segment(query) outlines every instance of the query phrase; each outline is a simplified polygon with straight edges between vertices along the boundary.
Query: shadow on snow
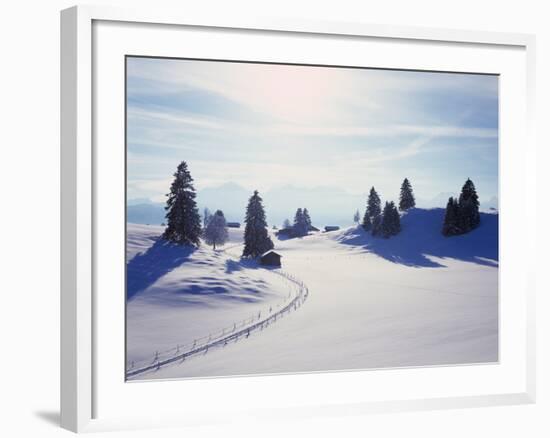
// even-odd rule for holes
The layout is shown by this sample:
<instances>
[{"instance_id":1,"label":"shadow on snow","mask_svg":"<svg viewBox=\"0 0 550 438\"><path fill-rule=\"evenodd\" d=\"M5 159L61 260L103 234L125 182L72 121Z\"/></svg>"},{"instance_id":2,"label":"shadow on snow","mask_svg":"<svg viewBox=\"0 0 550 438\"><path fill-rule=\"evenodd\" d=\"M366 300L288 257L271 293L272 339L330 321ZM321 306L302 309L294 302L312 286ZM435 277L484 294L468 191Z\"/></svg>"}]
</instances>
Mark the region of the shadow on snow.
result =
<instances>
[{"instance_id":1,"label":"shadow on snow","mask_svg":"<svg viewBox=\"0 0 550 438\"><path fill-rule=\"evenodd\" d=\"M127 299L130 300L140 292L146 290L161 278L191 259L197 248L175 244L157 237L154 244L144 252L136 256L127 263ZM249 278L245 284L235 277L222 278L207 275L198 277L187 277L184 289L175 288L167 295L161 291L148 295L146 299L154 301L169 302L169 301L195 303L195 296L214 296L246 302L254 302L262 295L261 289L266 283L260 279ZM270 270L278 268L259 265L258 259L249 259L245 258L237 260L227 259L224 266L226 274L235 274L242 278L244 271L250 269L265 269ZM204 265L210 265L210 260L193 260L193 266ZM212 257L221 255L213 253Z\"/></svg>"},{"instance_id":2,"label":"shadow on snow","mask_svg":"<svg viewBox=\"0 0 550 438\"><path fill-rule=\"evenodd\" d=\"M226 260L226 272L231 273L245 269L254 269L273 270L277 270L281 268L279 266L263 265L260 263L258 258L241 258L238 260L234 260L230 259Z\"/></svg>"},{"instance_id":3,"label":"shadow on snow","mask_svg":"<svg viewBox=\"0 0 550 438\"><path fill-rule=\"evenodd\" d=\"M490 266L498 267L498 214L481 213L481 222L479 227L464 235L445 237L440 233L445 213L445 209L412 209L402 216L401 225L402 229L401 233L388 239L372 236L359 227L347 231L338 239L340 243L353 246L363 247L367 250L389 261L413 267L445 267L441 264L428 257L448 258Z\"/></svg>"},{"instance_id":4,"label":"shadow on snow","mask_svg":"<svg viewBox=\"0 0 550 438\"><path fill-rule=\"evenodd\" d=\"M139 292L146 289L162 277L180 265L190 257L197 248L190 246L185 246L172 243L165 240L159 237L153 245L148 250L141 254L136 255L127 265L127 299L130 299Z\"/></svg>"}]
</instances>

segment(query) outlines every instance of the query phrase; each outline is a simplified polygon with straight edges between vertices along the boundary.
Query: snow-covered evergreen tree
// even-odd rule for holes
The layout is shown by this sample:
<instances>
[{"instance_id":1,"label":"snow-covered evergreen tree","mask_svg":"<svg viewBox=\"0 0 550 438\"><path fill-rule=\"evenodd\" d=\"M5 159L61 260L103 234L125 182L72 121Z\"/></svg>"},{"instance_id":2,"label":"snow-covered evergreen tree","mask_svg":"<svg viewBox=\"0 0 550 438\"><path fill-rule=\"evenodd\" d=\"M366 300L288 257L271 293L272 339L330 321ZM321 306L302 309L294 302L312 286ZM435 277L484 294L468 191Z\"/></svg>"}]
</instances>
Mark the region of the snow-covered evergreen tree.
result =
<instances>
[{"instance_id":1,"label":"snow-covered evergreen tree","mask_svg":"<svg viewBox=\"0 0 550 438\"><path fill-rule=\"evenodd\" d=\"M353 220L355 224L359 224L360 218L360 213L358 210L354 213Z\"/></svg>"},{"instance_id":2,"label":"snow-covered evergreen tree","mask_svg":"<svg viewBox=\"0 0 550 438\"><path fill-rule=\"evenodd\" d=\"M174 181L172 182L165 208L166 212L167 226L163 234L164 239L180 244L200 246L201 225L201 221L195 199L196 193L193 184L193 180L187 166L186 162L182 161L178 166L174 176Z\"/></svg>"},{"instance_id":3,"label":"snow-covered evergreen tree","mask_svg":"<svg viewBox=\"0 0 550 438\"><path fill-rule=\"evenodd\" d=\"M298 208L295 214L294 223L293 227L294 235L299 237L307 235L309 229L306 218L302 209Z\"/></svg>"},{"instance_id":4,"label":"snow-covered evergreen tree","mask_svg":"<svg viewBox=\"0 0 550 438\"><path fill-rule=\"evenodd\" d=\"M387 203L386 201L382 216L381 229L381 234L386 238L398 234L400 231L400 217L396 207L393 201Z\"/></svg>"},{"instance_id":5,"label":"snow-covered evergreen tree","mask_svg":"<svg viewBox=\"0 0 550 438\"><path fill-rule=\"evenodd\" d=\"M303 224L304 220L302 208L298 208L295 213L293 226L296 228L301 224Z\"/></svg>"},{"instance_id":6,"label":"snow-covered evergreen tree","mask_svg":"<svg viewBox=\"0 0 550 438\"><path fill-rule=\"evenodd\" d=\"M415 199L413 194L412 187L408 179L405 178L401 186L400 192L399 207L399 211L405 211L411 208L415 208Z\"/></svg>"},{"instance_id":7,"label":"snow-covered evergreen tree","mask_svg":"<svg viewBox=\"0 0 550 438\"><path fill-rule=\"evenodd\" d=\"M287 229L292 227L292 225L289 219L285 219L283 223L283 229Z\"/></svg>"},{"instance_id":8,"label":"snow-covered evergreen tree","mask_svg":"<svg viewBox=\"0 0 550 438\"><path fill-rule=\"evenodd\" d=\"M362 226L366 232L371 231L372 227L372 222L370 217L366 211L363 218Z\"/></svg>"},{"instance_id":9,"label":"snow-covered evergreen tree","mask_svg":"<svg viewBox=\"0 0 550 438\"><path fill-rule=\"evenodd\" d=\"M457 199L450 197L447 204L446 209L443 227L442 228L442 234L445 236L451 236L456 235L461 233L461 229L459 225L459 209Z\"/></svg>"},{"instance_id":10,"label":"snow-covered evergreen tree","mask_svg":"<svg viewBox=\"0 0 550 438\"><path fill-rule=\"evenodd\" d=\"M274 246L272 241L268 234L265 211L262 203L262 199L259 195L258 191L256 190L249 200L246 211L245 224L243 257L256 257L273 248Z\"/></svg>"},{"instance_id":11,"label":"snow-covered evergreen tree","mask_svg":"<svg viewBox=\"0 0 550 438\"><path fill-rule=\"evenodd\" d=\"M394 234L395 235L396 235L401 232L401 218L398 209L393 202L391 202L392 206L392 226Z\"/></svg>"},{"instance_id":12,"label":"snow-covered evergreen tree","mask_svg":"<svg viewBox=\"0 0 550 438\"><path fill-rule=\"evenodd\" d=\"M304 220L307 227L307 231L309 231L312 226L312 222L307 208L304 208L303 211Z\"/></svg>"},{"instance_id":13,"label":"snow-covered evergreen tree","mask_svg":"<svg viewBox=\"0 0 550 438\"><path fill-rule=\"evenodd\" d=\"M382 216L383 215L379 214L370 219L372 220L372 226L371 230L372 236L378 236L382 234Z\"/></svg>"},{"instance_id":14,"label":"snow-covered evergreen tree","mask_svg":"<svg viewBox=\"0 0 550 438\"><path fill-rule=\"evenodd\" d=\"M386 238L390 237L393 233L392 228L392 210L389 202L386 202L383 211L382 216L381 231L381 235Z\"/></svg>"},{"instance_id":15,"label":"snow-covered evergreen tree","mask_svg":"<svg viewBox=\"0 0 550 438\"><path fill-rule=\"evenodd\" d=\"M480 205L478 196L473 182L469 177L463 186L458 200L459 214L459 225L463 232L467 232L475 228L479 225L480 221L479 207Z\"/></svg>"},{"instance_id":16,"label":"snow-covered evergreen tree","mask_svg":"<svg viewBox=\"0 0 550 438\"><path fill-rule=\"evenodd\" d=\"M216 245L223 246L227 242L228 238L228 231L225 217L221 210L217 210L209 219L203 234L204 239L207 244L212 245L214 250L216 249Z\"/></svg>"},{"instance_id":17,"label":"snow-covered evergreen tree","mask_svg":"<svg viewBox=\"0 0 550 438\"><path fill-rule=\"evenodd\" d=\"M374 187L372 187L369 194L367 204L367 213L370 217L372 221L374 217L375 217L381 214L381 201L379 196Z\"/></svg>"}]
</instances>

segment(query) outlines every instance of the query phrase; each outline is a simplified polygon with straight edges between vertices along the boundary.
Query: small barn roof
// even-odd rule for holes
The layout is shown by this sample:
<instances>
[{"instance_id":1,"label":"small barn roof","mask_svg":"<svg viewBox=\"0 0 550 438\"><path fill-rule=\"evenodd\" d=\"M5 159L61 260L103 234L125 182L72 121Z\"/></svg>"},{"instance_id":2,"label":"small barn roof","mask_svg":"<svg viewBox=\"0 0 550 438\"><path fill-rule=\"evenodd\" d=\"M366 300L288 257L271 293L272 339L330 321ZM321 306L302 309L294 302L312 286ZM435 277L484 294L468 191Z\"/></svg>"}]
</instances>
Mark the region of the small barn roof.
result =
<instances>
[{"instance_id":1,"label":"small barn roof","mask_svg":"<svg viewBox=\"0 0 550 438\"><path fill-rule=\"evenodd\" d=\"M272 253L280 257L282 257L282 255L278 253L273 250L269 250L267 251L260 256L263 257L271 253Z\"/></svg>"}]
</instances>

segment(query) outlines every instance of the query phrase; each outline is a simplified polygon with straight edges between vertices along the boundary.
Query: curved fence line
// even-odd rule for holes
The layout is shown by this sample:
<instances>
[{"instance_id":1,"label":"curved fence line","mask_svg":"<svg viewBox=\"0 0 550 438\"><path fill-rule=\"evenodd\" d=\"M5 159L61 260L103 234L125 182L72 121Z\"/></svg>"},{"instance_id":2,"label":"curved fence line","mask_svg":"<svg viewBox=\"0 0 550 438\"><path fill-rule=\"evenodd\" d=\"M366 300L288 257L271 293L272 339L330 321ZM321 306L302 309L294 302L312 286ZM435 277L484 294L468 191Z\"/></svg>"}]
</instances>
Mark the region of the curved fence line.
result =
<instances>
[{"instance_id":1,"label":"curved fence line","mask_svg":"<svg viewBox=\"0 0 550 438\"><path fill-rule=\"evenodd\" d=\"M212 331L208 335L194 338L193 342L178 344L174 347L164 350L157 350L154 354L142 359L134 360L127 364L128 370L138 368L153 363L184 351L192 349L203 344L217 340L238 329L246 326L260 319L263 312L267 313L271 313L274 306L280 307L285 304L287 299L291 299L292 291L290 291L285 300L281 303L271 305L268 311L265 309L260 310L250 317L233 323L225 327ZM295 284L301 281L291 275L283 271L270 271L283 277Z\"/></svg>"},{"instance_id":2,"label":"curved fence line","mask_svg":"<svg viewBox=\"0 0 550 438\"><path fill-rule=\"evenodd\" d=\"M309 294L309 289L302 281L291 275L283 271L269 271L275 274L280 275L297 286L297 292L295 297L291 301L275 312L270 306L269 315L262 319L262 310L258 314L208 335L196 339L191 343L183 344L161 352L157 351L152 358L136 362L132 362L126 372L126 379L150 371L159 369L163 366L176 362L183 362L188 358L201 354L206 354L212 348L226 345L231 341L237 341L240 337L248 338L252 332L262 330L279 319L285 314L297 309L305 302Z\"/></svg>"},{"instance_id":3,"label":"curved fence line","mask_svg":"<svg viewBox=\"0 0 550 438\"><path fill-rule=\"evenodd\" d=\"M207 335L194 338L193 342L178 344L174 347L164 350L157 350L154 354L142 359L132 361L126 366L130 369L139 368L145 364L149 364L172 355L180 352L180 350L192 349L204 343L219 339L221 337L235 330L253 322L261 317L261 309L255 317L256 313L251 317L244 319L222 328L212 331ZM215 252L227 254L235 259L237 256L229 252L231 249L243 246L244 244L240 243L229 246ZM287 299L291 297L291 292L288 293ZM280 307L281 303L276 305Z\"/></svg>"}]
</instances>

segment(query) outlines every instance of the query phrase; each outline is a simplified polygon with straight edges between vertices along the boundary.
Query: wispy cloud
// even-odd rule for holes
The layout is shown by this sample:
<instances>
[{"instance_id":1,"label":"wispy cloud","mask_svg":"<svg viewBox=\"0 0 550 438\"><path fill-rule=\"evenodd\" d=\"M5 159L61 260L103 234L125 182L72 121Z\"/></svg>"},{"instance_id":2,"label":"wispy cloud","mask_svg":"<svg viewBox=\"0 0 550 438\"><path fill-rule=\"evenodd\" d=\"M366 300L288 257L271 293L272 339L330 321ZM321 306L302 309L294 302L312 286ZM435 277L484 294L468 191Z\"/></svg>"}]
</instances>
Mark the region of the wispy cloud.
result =
<instances>
[{"instance_id":1,"label":"wispy cloud","mask_svg":"<svg viewBox=\"0 0 550 438\"><path fill-rule=\"evenodd\" d=\"M377 184L389 190L406 174L420 181L432 181L423 185L426 191L450 191L464 176L478 177L487 191L497 192L498 104L498 78L489 76L295 66L130 58L128 62L128 86L129 191L149 197L163 196L174 168L182 158L189 162L198 187L214 186L231 180L249 188L258 187L268 188L285 182L310 187L329 184L353 191L362 184Z\"/></svg>"},{"instance_id":2,"label":"wispy cloud","mask_svg":"<svg viewBox=\"0 0 550 438\"><path fill-rule=\"evenodd\" d=\"M157 111L145 110L133 107L130 107L127 113L127 115L129 122L138 124L144 122L165 122L173 126L182 127L189 126L204 129L218 129L222 128L222 125L211 118L207 118L202 116L197 116L173 113L165 111Z\"/></svg>"},{"instance_id":3,"label":"wispy cloud","mask_svg":"<svg viewBox=\"0 0 550 438\"><path fill-rule=\"evenodd\" d=\"M498 130L493 128L475 128L459 126L417 125L388 125L382 126L348 125L310 126L291 124L272 125L271 130L275 132L296 135L349 137L377 137L386 136L390 133L395 136L404 135L427 135L433 137L452 137L461 138L465 137L476 138L498 138Z\"/></svg>"}]
</instances>

